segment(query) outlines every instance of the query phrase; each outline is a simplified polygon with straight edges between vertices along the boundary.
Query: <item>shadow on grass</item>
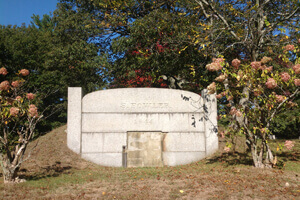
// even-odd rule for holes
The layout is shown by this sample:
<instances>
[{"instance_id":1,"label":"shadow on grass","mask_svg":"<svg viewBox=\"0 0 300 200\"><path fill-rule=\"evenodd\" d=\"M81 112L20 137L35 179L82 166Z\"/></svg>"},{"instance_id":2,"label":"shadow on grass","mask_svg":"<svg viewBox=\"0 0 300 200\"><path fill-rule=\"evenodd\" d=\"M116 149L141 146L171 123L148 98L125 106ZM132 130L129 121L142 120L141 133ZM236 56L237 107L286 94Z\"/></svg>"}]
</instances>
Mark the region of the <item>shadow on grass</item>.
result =
<instances>
[{"instance_id":1,"label":"shadow on grass","mask_svg":"<svg viewBox=\"0 0 300 200\"><path fill-rule=\"evenodd\" d=\"M220 155L212 157L214 158L207 159L207 164L223 163L229 166L238 165L243 165L252 166L253 164L253 162L251 158L248 153L235 152L231 152L229 153L223 153Z\"/></svg>"},{"instance_id":2,"label":"shadow on grass","mask_svg":"<svg viewBox=\"0 0 300 200\"><path fill-rule=\"evenodd\" d=\"M25 172L25 173L28 171L25 169L21 169L20 172L21 172L19 176L19 177L28 181L31 180L37 180L45 178L53 177L57 177L63 174L71 174L70 169L72 169L72 167L70 166L61 166L61 164L60 162L56 162L56 163L50 166L45 167L41 168L43 170L41 170L42 172L30 175L26 174L22 173Z\"/></svg>"},{"instance_id":3,"label":"shadow on grass","mask_svg":"<svg viewBox=\"0 0 300 200\"><path fill-rule=\"evenodd\" d=\"M277 154L276 154L278 158L285 162L288 161L300 161L300 152L296 152L290 151L292 152L284 152Z\"/></svg>"}]
</instances>

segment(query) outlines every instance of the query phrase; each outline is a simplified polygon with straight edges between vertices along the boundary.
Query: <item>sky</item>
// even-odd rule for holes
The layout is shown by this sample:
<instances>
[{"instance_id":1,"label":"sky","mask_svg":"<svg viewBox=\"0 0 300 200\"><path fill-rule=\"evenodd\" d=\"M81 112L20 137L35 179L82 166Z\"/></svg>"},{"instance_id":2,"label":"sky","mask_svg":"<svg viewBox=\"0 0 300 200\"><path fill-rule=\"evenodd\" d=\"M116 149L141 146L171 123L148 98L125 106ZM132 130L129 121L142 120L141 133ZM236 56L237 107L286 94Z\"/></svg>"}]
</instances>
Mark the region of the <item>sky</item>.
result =
<instances>
[{"instance_id":1,"label":"sky","mask_svg":"<svg viewBox=\"0 0 300 200\"><path fill-rule=\"evenodd\" d=\"M53 12L56 8L56 4L58 3L58 0L0 0L0 25L14 25L21 26L24 22L26 26L30 24L31 18L33 14L38 15L41 17L45 14L49 14Z\"/></svg>"}]
</instances>

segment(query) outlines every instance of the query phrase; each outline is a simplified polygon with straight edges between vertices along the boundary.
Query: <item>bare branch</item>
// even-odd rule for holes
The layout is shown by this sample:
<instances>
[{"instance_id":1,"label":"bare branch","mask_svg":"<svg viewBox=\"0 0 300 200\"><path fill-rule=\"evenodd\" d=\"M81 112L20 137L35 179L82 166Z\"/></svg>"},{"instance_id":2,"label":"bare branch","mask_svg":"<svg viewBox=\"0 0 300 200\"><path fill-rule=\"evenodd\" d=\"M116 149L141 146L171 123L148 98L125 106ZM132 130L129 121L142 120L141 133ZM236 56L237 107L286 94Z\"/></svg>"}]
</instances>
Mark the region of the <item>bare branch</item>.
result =
<instances>
[{"instance_id":1,"label":"bare branch","mask_svg":"<svg viewBox=\"0 0 300 200\"><path fill-rule=\"evenodd\" d=\"M206 18L209 18L210 16L211 15L207 14L206 10L205 10L203 5L201 1L195 0L200 6L202 10L204 15L205 15Z\"/></svg>"},{"instance_id":2,"label":"bare branch","mask_svg":"<svg viewBox=\"0 0 300 200\"><path fill-rule=\"evenodd\" d=\"M291 18L299 11L299 7L296 7L298 8L294 10L291 14L275 23L272 23L271 26L271 30L275 29L275 28L280 22L287 21Z\"/></svg>"},{"instance_id":3,"label":"bare branch","mask_svg":"<svg viewBox=\"0 0 300 200\"><path fill-rule=\"evenodd\" d=\"M226 27L229 31L232 36L239 41L240 41L240 39L235 33L230 26L226 19L215 9L213 5L204 0L198 0L200 1L194 0L201 6L199 3L199 1L203 3L209 7L214 14L218 16L225 25Z\"/></svg>"},{"instance_id":4,"label":"bare branch","mask_svg":"<svg viewBox=\"0 0 300 200\"><path fill-rule=\"evenodd\" d=\"M300 93L299 88L297 88L295 92L291 95L288 97L278 105L271 115L269 120L268 121L267 126L266 124L267 129L269 127L272 120L277 111L281 108L284 103L295 96L299 93Z\"/></svg>"}]
</instances>

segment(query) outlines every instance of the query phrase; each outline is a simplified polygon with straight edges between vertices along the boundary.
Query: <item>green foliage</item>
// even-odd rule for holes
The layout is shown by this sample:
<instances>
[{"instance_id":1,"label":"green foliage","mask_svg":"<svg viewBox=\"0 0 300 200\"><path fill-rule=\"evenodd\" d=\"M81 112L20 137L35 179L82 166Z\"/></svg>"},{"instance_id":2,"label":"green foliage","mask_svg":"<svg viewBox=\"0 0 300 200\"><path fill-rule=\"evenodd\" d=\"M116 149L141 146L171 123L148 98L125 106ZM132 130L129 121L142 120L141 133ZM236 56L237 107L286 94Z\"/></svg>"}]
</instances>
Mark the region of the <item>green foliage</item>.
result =
<instances>
[{"instance_id":1,"label":"green foliage","mask_svg":"<svg viewBox=\"0 0 300 200\"><path fill-rule=\"evenodd\" d=\"M31 25L27 27L23 26L22 27L0 26L0 64L13 73L23 68L27 68L32 72L27 87L30 92L38 91L44 100L41 109L47 109L44 114L49 117L41 123L38 128L41 132L45 132L56 126L66 122L66 113L67 87L72 86L78 86L83 87L84 92L90 92L103 87L105 81L101 77L103 74L100 67L100 60L97 45L89 42L89 35L88 30L80 29L84 21L87 20L85 15L72 15L72 11L61 11L59 8L52 17L44 15L42 19L34 15Z\"/></svg>"},{"instance_id":2,"label":"green foliage","mask_svg":"<svg viewBox=\"0 0 300 200\"><path fill-rule=\"evenodd\" d=\"M298 139L300 136L300 114L299 109L300 101L299 96L298 94L297 100L293 101L298 104L298 107L294 109L289 109L275 116L274 120L270 129L273 134L276 135L276 138L293 139Z\"/></svg>"}]
</instances>

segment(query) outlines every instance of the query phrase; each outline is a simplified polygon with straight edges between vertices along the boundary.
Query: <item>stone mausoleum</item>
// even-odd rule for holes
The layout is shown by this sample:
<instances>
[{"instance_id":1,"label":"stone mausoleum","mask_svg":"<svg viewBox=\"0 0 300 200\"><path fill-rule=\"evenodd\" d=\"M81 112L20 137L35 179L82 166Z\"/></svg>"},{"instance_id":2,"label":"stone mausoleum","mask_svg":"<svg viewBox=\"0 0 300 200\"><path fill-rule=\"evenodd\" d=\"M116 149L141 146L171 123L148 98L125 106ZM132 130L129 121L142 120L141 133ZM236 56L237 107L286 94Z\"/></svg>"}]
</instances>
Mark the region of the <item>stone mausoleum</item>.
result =
<instances>
[{"instance_id":1,"label":"stone mausoleum","mask_svg":"<svg viewBox=\"0 0 300 200\"><path fill-rule=\"evenodd\" d=\"M88 94L83 97L81 87L70 87L68 90L68 114L67 143L69 148L80 155L85 159L103 166L126 167L136 167L173 166L186 164L200 160L214 153L218 148L217 125L217 104L215 95L206 94L206 90L202 91L201 96L191 92L181 90L154 88L134 88L112 89L93 92Z\"/></svg>"}]
</instances>

